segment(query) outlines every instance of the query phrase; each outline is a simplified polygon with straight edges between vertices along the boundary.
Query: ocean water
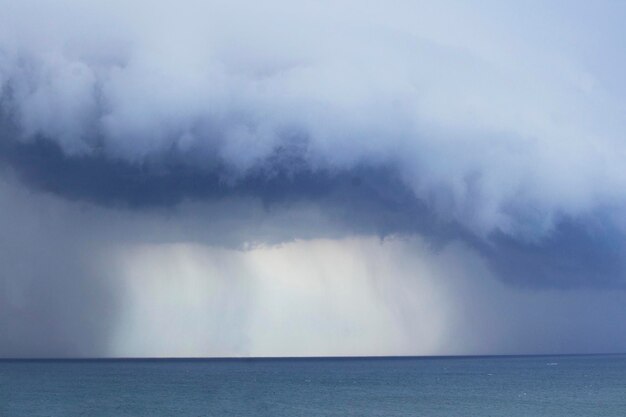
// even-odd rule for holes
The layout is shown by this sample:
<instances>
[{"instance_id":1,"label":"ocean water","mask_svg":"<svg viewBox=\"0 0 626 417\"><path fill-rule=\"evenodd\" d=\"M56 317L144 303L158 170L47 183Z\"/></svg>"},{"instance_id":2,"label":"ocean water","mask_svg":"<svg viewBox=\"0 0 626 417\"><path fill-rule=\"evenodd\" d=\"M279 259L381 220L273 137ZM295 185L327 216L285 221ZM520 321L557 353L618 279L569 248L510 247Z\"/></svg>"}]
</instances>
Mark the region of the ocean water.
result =
<instances>
[{"instance_id":1,"label":"ocean water","mask_svg":"<svg viewBox=\"0 0 626 417\"><path fill-rule=\"evenodd\" d=\"M114 416L118 417L203 416L360 416L494 416L503 417L526 416L626 416L626 355L554 356L458 358L402 358L223 360L105 360L83 361L0 361L0 417L29 417Z\"/></svg>"}]
</instances>

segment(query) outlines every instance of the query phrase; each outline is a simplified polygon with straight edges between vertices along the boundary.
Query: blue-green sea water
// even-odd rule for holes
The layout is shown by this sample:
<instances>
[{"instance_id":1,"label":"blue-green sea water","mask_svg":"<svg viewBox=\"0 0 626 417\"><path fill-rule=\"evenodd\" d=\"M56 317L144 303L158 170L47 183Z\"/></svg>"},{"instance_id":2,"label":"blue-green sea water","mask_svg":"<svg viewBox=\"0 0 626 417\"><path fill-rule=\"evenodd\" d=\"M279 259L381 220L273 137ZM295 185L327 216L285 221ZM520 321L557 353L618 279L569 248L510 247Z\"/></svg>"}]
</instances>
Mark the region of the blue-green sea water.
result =
<instances>
[{"instance_id":1,"label":"blue-green sea water","mask_svg":"<svg viewBox=\"0 0 626 417\"><path fill-rule=\"evenodd\" d=\"M504 417L527 416L626 416L626 356L617 355L563 356L443 358L274 359L270 360L150 360L40 361L0 361L0 417L32 417L113 416L117 417L206 416L290 416L465 416L493 416Z\"/></svg>"}]
</instances>

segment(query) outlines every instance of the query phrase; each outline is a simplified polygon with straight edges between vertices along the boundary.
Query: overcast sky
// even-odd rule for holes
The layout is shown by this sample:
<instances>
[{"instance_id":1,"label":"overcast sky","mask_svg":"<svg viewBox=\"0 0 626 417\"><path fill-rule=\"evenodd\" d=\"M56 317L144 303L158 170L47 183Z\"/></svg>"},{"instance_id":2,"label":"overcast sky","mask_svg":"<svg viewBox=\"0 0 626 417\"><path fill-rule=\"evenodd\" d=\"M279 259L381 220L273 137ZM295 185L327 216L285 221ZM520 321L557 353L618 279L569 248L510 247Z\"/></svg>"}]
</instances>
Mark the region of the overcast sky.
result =
<instances>
[{"instance_id":1,"label":"overcast sky","mask_svg":"<svg viewBox=\"0 0 626 417\"><path fill-rule=\"evenodd\" d=\"M437 2L302 1L98 0L0 0L0 356L238 356L571 353L626 351L626 102L626 3L617 1Z\"/></svg>"}]
</instances>

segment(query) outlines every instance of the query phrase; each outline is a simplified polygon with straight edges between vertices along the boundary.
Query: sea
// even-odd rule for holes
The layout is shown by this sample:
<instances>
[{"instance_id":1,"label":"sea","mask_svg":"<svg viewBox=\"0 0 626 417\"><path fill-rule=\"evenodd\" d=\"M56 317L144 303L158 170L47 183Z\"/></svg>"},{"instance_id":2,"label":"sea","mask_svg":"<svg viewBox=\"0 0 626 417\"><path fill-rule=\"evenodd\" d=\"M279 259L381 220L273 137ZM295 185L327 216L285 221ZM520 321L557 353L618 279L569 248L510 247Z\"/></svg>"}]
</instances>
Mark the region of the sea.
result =
<instances>
[{"instance_id":1,"label":"sea","mask_svg":"<svg viewBox=\"0 0 626 417\"><path fill-rule=\"evenodd\" d=\"M90 417L233 416L311 417L324 416L442 416L554 417L595 416L626 417L626 355L587 355L577 356L442 357L273 359L169 359L118 360L0 360L0 417Z\"/></svg>"}]
</instances>

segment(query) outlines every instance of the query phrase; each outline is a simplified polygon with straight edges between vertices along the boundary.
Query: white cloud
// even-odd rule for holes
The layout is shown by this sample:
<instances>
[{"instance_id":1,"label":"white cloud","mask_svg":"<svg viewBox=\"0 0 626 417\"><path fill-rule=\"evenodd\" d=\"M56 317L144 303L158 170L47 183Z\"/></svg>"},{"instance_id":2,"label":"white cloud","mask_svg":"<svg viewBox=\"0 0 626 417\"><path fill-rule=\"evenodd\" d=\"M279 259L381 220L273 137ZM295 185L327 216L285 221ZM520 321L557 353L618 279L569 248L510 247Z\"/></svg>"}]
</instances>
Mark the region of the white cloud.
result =
<instances>
[{"instance_id":1,"label":"white cloud","mask_svg":"<svg viewBox=\"0 0 626 417\"><path fill-rule=\"evenodd\" d=\"M325 2L240 2L160 1L32 2L5 2L0 33L0 82L14 94L3 102L14 113L26 137L40 132L59 142L69 153L86 152L97 143L111 154L133 161L175 148L226 161L236 174L263 163L275 148L303 135L308 139L307 161L312 168L349 169L357 164L396 166L414 192L446 217L458 219L476 233L485 234L497 228L514 235L533 238L549 232L556 216L578 216L608 205L623 206L626 181L623 163L626 150L623 138L626 89L618 88L617 68L624 68L624 60L610 58L619 45L620 29L614 16L625 12L618 4L598 3L591 12L584 4L528 2L520 5L486 2L471 5L463 2Z\"/></svg>"}]
</instances>

